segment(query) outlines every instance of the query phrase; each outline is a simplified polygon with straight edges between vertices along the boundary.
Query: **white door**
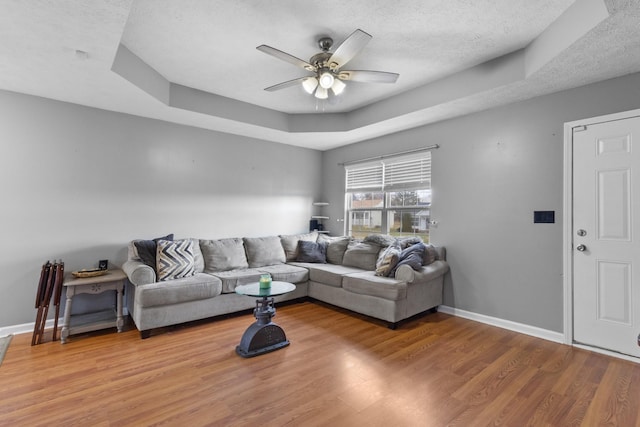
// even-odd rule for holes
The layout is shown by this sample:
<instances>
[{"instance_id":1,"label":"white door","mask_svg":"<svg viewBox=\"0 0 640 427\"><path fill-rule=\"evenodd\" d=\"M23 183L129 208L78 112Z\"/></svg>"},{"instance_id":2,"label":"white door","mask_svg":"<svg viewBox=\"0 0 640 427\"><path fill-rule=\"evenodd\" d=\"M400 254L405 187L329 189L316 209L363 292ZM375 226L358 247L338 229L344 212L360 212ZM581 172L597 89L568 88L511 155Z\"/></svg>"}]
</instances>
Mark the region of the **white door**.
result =
<instances>
[{"instance_id":1,"label":"white door","mask_svg":"<svg viewBox=\"0 0 640 427\"><path fill-rule=\"evenodd\" d=\"M574 341L584 344L639 357L640 310L640 116L573 128L573 279Z\"/></svg>"}]
</instances>

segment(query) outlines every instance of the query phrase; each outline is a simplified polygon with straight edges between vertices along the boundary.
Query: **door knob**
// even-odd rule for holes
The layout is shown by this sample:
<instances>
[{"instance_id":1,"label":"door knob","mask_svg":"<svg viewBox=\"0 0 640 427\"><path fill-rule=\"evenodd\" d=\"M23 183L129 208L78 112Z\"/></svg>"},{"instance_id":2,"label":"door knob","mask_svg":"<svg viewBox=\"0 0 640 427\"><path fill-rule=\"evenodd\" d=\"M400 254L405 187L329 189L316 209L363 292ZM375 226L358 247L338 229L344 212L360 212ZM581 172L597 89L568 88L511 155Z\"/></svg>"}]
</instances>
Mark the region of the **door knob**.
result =
<instances>
[{"instance_id":1,"label":"door knob","mask_svg":"<svg viewBox=\"0 0 640 427\"><path fill-rule=\"evenodd\" d=\"M581 252L583 252L588 248L583 244L581 244L577 246L576 249Z\"/></svg>"}]
</instances>

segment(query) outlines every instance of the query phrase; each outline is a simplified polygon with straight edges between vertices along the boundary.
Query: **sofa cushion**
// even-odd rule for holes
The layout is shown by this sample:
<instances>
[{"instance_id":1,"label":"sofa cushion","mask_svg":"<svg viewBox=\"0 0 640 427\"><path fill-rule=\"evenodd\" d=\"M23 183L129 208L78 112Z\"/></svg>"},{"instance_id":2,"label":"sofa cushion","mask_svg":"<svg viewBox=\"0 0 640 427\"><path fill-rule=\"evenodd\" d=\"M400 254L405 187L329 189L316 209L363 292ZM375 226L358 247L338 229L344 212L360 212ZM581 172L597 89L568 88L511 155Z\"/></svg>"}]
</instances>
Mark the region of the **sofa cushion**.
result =
<instances>
[{"instance_id":1,"label":"sofa cushion","mask_svg":"<svg viewBox=\"0 0 640 427\"><path fill-rule=\"evenodd\" d=\"M381 247L376 244L359 241L352 241L348 246L343 258L342 264L346 266L350 266L373 271L376 269L376 263Z\"/></svg>"},{"instance_id":2,"label":"sofa cushion","mask_svg":"<svg viewBox=\"0 0 640 427\"><path fill-rule=\"evenodd\" d=\"M252 283L257 283L264 272L258 269L250 269L241 269L218 272L210 273L222 281L222 293L234 293L237 286Z\"/></svg>"},{"instance_id":3,"label":"sofa cushion","mask_svg":"<svg viewBox=\"0 0 640 427\"><path fill-rule=\"evenodd\" d=\"M401 251L399 247L394 245L392 245L381 251L377 261L376 266L375 275L378 276L388 277L397 264L399 260L399 258Z\"/></svg>"},{"instance_id":4,"label":"sofa cushion","mask_svg":"<svg viewBox=\"0 0 640 427\"><path fill-rule=\"evenodd\" d=\"M303 234L287 235L280 235L281 244L285 252L286 257L286 261L292 261L296 259L298 254L298 242L301 241L317 242L318 234L317 230L312 232Z\"/></svg>"},{"instance_id":5,"label":"sofa cushion","mask_svg":"<svg viewBox=\"0 0 640 427\"><path fill-rule=\"evenodd\" d=\"M335 287L342 287L342 279L345 274L362 272L362 269L347 266L331 264L303 263L294 262L290 264L306 268L309 272L309 280Z\"/></svg>"},{"instance_id":6,"label":"sofa cushion","mask_svg":"<svg viewBox=\"0 0 640 427\"><path fill-rule=\"evenodd\" d=\"M156 271L156 262L157 242L160 240L172 241L174 237L173 233L168 235L150 240L133 240L133 250L132 258L141 260L142 262L151 267Z\"/></svg>"},{"instance_id":7,"label":"sofa cushion","mask_svg":"<svg viewBox=\"0 0 640 427\"><path fill-rule=\"evenodd\" d=\"M161 240L157 241L157 252L156 256L158 280L163 281L182 278L192 276L196 273L195 268L195 264L194 249L195 243L193 239L184 239L175 241Z\"/></svg>"},{"instance_id":8,"label":"sofa cushion","mask_svg":"<svg viewBox=\"0 0 640 427\"><path fill-rule=\"evenodd\" d=\"M326 258L328 263L340 265L343 263L344 254L352 238L348 236L340 236L330 237L323 234L318 235L318 243L327 243Z\"/></svg>"},{"instance_id":9,"label":"sofa cushion","mask_svg":"<svg viewBox=\"0 0 640 427\"><path fill-rule=\"evenodd\" d=\"M201 273L198 273L192 276L184 278L170 280L160 283L155 283L136 287L136 303L142 307L149 307L169 305L186 302L216 297L221 294L222 282L218 279L212 276Z\"/></svg>"},{"instance_id":10,"label":"sofa cushion","mask_svg":"<svg viewBox=\"0 0 640 427\"><path fill-rule=\"evenodd\" d=\"M250 268L254 268L277 264L281 264L286 262L286 256L279 237L275 236L266 236L268 237L247 238L243 238L249 266Z\"/></svg>"},{"instance_id":11,"label":"sofa cushion","mask_svg":"<svg viewBox=\"0 0 640 427\"><path fill-rule=\"evenodd\" d=\"M200 240L199 244L204 258L204 272L209 273L238 269L248 268L248 263L242 238L227 238L229 239L209 240Z\"/></svg>"},{"instance_id":12,"label":"sofa cushion","mask_svg":"<svg viewBox=\"0 0 640 427\"><path fill-rule=\"evenodd\" d=\"M326 243L321 243L306 241L298 241L298 253L295 261L301 262L316 263L326 263Z\"/></svg>"},{"instance_id":13,"label":"sofa cushion","mask_svg":"<svg viewBox=\"0 0 640 427\"><path fill-rule=\"evenodd\" d=\"M261 267L257 269L264 273L269 273L274 281L282 281L292 283L300 283L308 281L309 274L308 270L302 267L289 264L278 264L269 266Z\"/></svg>"},{"instance_id":14,"label":"sofa cushion","mask_svg":"<svg viewBox=\"0 0 640 427\"><path fill-rule=\"evenodd\" d=\"M407 294L407 285L405 282L391 278L376 276L374 271L368 271L359 273L347 274L343 279L343 289L357 294L368 295L395 301L405 299Z\"/></svg>"}]
</instances>

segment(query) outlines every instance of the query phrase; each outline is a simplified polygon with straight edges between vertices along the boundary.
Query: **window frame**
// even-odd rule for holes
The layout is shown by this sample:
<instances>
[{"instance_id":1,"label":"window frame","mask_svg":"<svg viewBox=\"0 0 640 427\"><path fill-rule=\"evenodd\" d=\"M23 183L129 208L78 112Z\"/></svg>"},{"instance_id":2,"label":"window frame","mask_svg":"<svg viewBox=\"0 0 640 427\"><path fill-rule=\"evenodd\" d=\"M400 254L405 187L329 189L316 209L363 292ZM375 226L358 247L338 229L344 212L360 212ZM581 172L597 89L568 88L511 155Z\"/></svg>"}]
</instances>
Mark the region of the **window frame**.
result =
<instances>
[{"instance_id":1,"label":"window frame","mask_svg":"<svg viewBox=\"0 0 640 427\"><path fill-rule=\"evenodd\" d=\"M385 234L414 235L419 234L428 240L431 208L431 152L427 151L407 156L394 156L370 162L345 165L345 234L354 235L354 221L353 214L362 212L372 217L374 212L379 212L380 222L380 230L374 229L365 230L371 233L379 232ZM429 193L423 197L428 201L421 203L421 197L416 194L416 204L412 206L391 206L391 194L399 192L421 192L422 190ZM359 207L353 207L353 194L382 193L382 203L379 207L375 205ZM395 233L391 228L396 222L390 217L394 214L402 216L409 212L412 216L412 233L403 232L402 220L399 230ZM424 232L419 232L413 224L418 219L417 215L424 211L428 211ZM374 197L370 200L380 200ZM360 233L365 231L356 231Z\"/></svg>"}]
</instances>

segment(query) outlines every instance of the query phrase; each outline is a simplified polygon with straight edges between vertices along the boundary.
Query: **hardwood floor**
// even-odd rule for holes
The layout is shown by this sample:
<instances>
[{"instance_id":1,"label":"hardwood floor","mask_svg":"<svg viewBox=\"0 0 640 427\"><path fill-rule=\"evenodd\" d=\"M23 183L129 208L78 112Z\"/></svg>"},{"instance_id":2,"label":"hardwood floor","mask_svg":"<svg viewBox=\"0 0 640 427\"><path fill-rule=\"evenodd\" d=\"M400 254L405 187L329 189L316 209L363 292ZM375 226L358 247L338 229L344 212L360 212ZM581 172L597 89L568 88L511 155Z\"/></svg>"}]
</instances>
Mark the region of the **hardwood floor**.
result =
<instances>
[{"instance_id":1,"label":"hardwood floor","mask_svg":"<svg viewBox=\"0 0 640 427\"><path fill-rule=\"evenodd\" d=\"M31 347L29 334L15 336L0 367L0 426L251 426L256 425L291 426L639 426L640 365L439 313L429 314L400 325L395 331L376 321L316 303L307 302L279 307L275 321L284 328L291 345L275 352L249 359L239 358L234 350L244 330L254 320L250 314L167 329L143 341L134 327L120 334L108 331L72 337L68 343L50 342Z\"/></svg>"}]
</instances>

